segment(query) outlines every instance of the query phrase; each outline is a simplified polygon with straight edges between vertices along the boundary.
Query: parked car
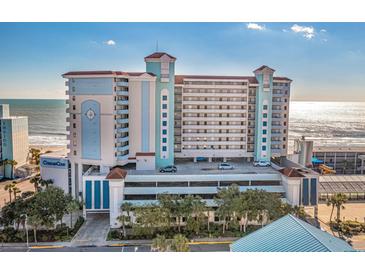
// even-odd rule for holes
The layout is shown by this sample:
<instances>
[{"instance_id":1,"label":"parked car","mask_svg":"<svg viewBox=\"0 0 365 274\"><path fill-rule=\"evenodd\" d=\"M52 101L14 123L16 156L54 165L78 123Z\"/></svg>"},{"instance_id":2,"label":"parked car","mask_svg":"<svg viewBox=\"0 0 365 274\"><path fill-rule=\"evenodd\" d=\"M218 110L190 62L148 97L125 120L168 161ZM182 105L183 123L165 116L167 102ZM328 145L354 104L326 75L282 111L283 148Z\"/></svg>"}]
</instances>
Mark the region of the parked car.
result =
<instances>
[{"instance_id":1,"label":"parked car","mask_svg":"<svg viewBox=\"0 0 365 274\"><path fill-rule=\"evenodd\" d=\"M230 164L228 163L220 163L218 167L219 170L231 170L235 168Z\"/></svg>"},{"instance_id":2,"label":"parked car","mask_svg":"<svg viewBox=\"0 0 365 274\"><path fill-rule=\"evenodd\" d=\"M160 168L159 172L163 173L167 172L172 173L176 173L177 171L177 167L172 165L171 166L167 166L162 168Z\"/></svg>"},{"instance_id":3,"label":"parked car","mask_svg":"<svg viewBox=\"0 0 365 274\"><path fill-rule=\"evenodd\" d=\"M264 161L260 160L262 161L254 161L253 165L256 167L266 167L271 166L271 163L268 161Z\"/></svg>"}]
</instances>

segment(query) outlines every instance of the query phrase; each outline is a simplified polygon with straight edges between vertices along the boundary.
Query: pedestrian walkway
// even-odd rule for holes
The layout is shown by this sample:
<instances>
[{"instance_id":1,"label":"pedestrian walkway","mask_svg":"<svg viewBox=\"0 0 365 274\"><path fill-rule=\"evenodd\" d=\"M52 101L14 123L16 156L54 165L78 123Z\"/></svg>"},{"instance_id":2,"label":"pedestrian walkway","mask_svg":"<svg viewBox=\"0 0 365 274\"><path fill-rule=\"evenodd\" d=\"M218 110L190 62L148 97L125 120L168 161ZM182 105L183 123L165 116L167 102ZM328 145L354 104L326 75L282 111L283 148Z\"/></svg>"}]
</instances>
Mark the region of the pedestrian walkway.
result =
<instances>
[{"instance_id":1,"label":"pedestrian walkway","mask_svg":"<svg viewBox=\"0 0 365 274\"><path fill-rule=\"evenodd\" d=\"M95 214L88 214L86 221L79 230L71 242L71 246L75 247L78 246L89 246L93 245L96 246L100 246L105 245L107 236L109 229L109 214L93 213Z\"/></svg>"}]
</instances>

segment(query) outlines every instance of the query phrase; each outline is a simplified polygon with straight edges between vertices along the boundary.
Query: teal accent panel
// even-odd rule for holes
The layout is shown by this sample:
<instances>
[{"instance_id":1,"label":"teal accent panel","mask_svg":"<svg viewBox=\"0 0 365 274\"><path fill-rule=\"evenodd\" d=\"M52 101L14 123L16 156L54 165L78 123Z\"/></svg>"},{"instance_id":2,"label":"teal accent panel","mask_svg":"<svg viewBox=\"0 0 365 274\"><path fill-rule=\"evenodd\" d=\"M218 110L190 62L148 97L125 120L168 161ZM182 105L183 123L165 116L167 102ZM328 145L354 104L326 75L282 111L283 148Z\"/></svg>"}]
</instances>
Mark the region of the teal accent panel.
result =
<instances>
[{"instance_id":1,"label":"teal accent panel","mask_svg":"<svg viewBox=\"0 0 365 274\"><path fill-rule=\"evenodd\" d=\"M310 183L310 201L311 205L317 205L317 179L315 178L311 178Z\"/></svg>"},{"instance_id":2,"label":"teal accent panel","mask_svg":"<svg viewBox=\"0 0 365 274\"><path fill-rule=\"evenodd\" d=\"M303 183L302 194L303 192L302 200L302 204L305 206L309 205L309 182L307 178L305 178L304 180L303 178Z\"/></svg>"},{"instance_id":3,"label":"teal accent panel","mask_svg":"<svg viewBox=\"0 0 365 274\"><path fill-rule=\"evenodd\" d=\"M105 180L103 182L103 209L109 209L109 181Z\"/></svg>"},{"instance_id":4,"label":"teal accent panel","mask_svg":"<svg viewBox=\"0 0 365 274\"><path fill-rule=\"evenodd\" d=\"M155 137L155 151L156 155L155 160L156 166L157 168L165 166L174 164L174 105L175 67L174 63L170 63L169 68L169 83L161 82L161 62L146 62L146 72L154 73L157 77L156 82L155 105L156 136ZM167 133L168 141L167 145L168 149L168 156L164 159L162 158L161 153L161 120L161 112L162 108L161 103L161 92L164 88L168 90L168 128Z\"/></svg>"},{"instance_id":5,"label":"teal accent panel","mask_svg":"<svg viewBox=\"0 0 365 274\"><path fill-rule=\"evenodd\" d=\"M149 139L150 133L150 89L149 91L150 83L147 81L142 81L142 133L142 152L149 152L150 138Z\"/></svg>"},{"instance_id":6,"label":"teal accent panel","mask_svg":"<svg viewBox=\"0 0 365 274\"><path fill-rule=\"evenodd\" d=\"M100 209L101 205L101 182L99 180L95 180L97 181L94 181L94 208L96 209Z\"/></svg>"},{"instance_id":7,"label":"teal accent panel","mask_svg":"<svg viewBox=\"0 0 365 274\"><path fill-rule=\"evenodd\" d=\"M69 82L70 92L69 90L70 95L112 95L113 93L113 78L74 78L69 80Z\"/></svg>"},{"instance_id":8,"label":"teal accent panel","mask_svg":"<svg viewBox=\"0 0 365 274\"><path fill-rule=\"evenodd\" d=\"M92 207L92 181L88 181L90 180L86 181L85 182L85 203L86 209L91 209Z\"/></svg>"},{"instance_id":9,"label":"teal accent panel","mask_svg":"<svg viewBox=\"0 0 365 274\"><path fill-rule=\"evenodd\" d=\"M272 84L273 78L271 74L270 79L270 91L264 91L264 87L263 74L257 74L256 78L259 84L257 88L256 97L256 110L255 115L256 113L255 134L255 150L254 155L256 160L270 161L271 157L271 138L272 116ZM268 102L268 110L266 140L266 157L261 156L262 149L262 145L263 125L262 121L263 117L263 106L266 99Z\"/></svg>"},{"instance_id":10,"label":"teal accent panel","mask_svg":"<svg viewBox=\"0 0 365 274\"><path fill-rule=\"evenodd\" d=\"M82 158L85 159L99 160L101 158L101 154L100 119L100 103L96 101L92 100L87 100L81 103L81 117L82 151Z\"/></svg>"}]
</instances>

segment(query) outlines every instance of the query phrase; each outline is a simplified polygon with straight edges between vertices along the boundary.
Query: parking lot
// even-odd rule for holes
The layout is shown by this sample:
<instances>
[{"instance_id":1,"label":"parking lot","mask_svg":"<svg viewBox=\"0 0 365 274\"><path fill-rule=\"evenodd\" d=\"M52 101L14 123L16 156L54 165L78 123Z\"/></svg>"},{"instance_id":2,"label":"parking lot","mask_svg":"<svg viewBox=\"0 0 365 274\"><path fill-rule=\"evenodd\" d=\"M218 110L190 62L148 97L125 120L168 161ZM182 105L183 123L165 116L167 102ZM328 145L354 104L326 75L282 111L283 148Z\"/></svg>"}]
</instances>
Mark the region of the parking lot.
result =
<instances>
[{"instance_id":1,"label":"parking lot","mask_svg":"<svg viewBox=\"0 0 365 274\"><path fill-rule=\"evenodd\" d=\"M218 167L221 162L211 162L205 161L193 162L192 159L178 159L174 161L178 171L174 174L183 175L193 175L197 174L201 175L218 174L258 174L262 173L267 174L278 174L278 171L270 167L255 167L252 162L248 162L244 159L233 159L226 162L234 167L232 170L219 170ZM132 166L128 167L125 167L130 175L144 175L165 174L158 171L160 170L147 171L137 170Z\"/></svg>"}]
</instances>

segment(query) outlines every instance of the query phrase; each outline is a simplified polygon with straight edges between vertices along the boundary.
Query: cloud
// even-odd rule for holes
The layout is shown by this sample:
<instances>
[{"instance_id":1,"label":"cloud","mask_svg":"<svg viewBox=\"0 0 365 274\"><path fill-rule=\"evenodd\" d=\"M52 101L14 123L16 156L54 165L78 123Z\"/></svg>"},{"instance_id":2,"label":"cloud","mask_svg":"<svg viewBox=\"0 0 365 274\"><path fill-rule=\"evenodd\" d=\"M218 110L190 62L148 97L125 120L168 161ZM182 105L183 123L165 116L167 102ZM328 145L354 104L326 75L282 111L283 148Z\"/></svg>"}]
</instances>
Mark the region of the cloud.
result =
<instances>
[{"instance_id":1,"label":"cloud","mask_svg":"<svg viewBox=\"0 0 365 274\"><path fill-rule=\"evenodd\" d=\"M113 40L108 40L103 43L109 46L115 46L116 44L117 43Z\"/></svg>"},{"instance_id":2,"label":"cloud","mask_svg":"<svg viewBox=\"0 0 365 274\"><path fill-rule=\"evenodd\" d=\"M315 30L313 27L303 26L302 26L295 24L291 27L291 29L293 32L303 34L301 35L307 39L311 39L314 38L315 34Z\"/></svg>"},{"instance_id":3,"label":"cloud","mask_svg":"<svg viewBox=\"0 0 365 274\"><path fill-rule=\"evenodd\" d=\"M327 30L325 29L321 29L320 32L327 32Z\"/></svg>"},{"instance_id":4,"label":"cloud","mask_svg":"<svg viewBox=\"0 0 365 274\"><path fill-rule=\"evenodd\" d=\"M256 23L249 23L246 25L247 29L257 30L261 31L265 30L265 26L264 25L260 25Z\"/></svg>"}]
</instances>

